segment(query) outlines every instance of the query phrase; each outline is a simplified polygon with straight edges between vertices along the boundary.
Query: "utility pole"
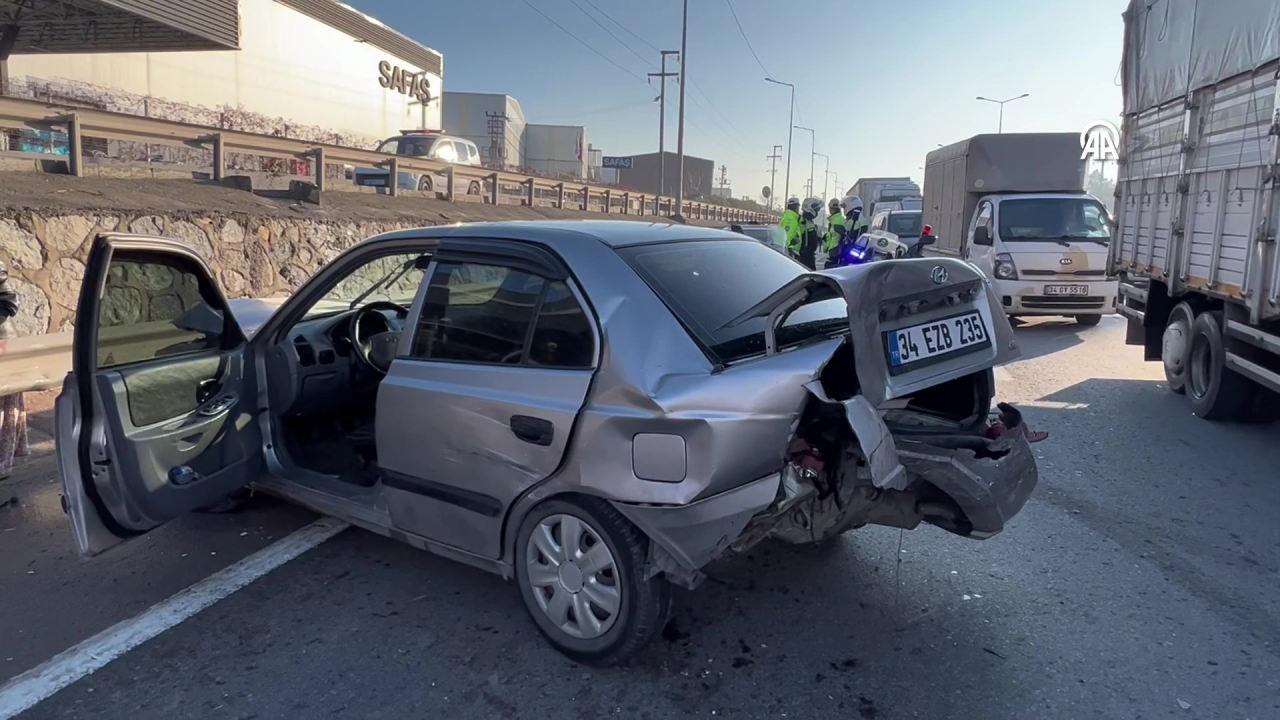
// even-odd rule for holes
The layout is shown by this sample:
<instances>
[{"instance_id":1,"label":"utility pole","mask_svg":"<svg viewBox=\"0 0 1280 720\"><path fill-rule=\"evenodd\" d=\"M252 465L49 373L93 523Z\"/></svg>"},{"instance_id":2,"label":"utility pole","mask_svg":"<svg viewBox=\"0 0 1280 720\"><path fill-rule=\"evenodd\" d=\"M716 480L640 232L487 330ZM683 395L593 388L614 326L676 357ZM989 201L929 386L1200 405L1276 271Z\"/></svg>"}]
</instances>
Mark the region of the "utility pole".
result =
<instances>
[{"instance_id":1,"label":"utility pole","mask_svg":"<svg viewBox=\"0 0 1280 720\"><path fill-rule=\"evenodd\" d=\"M727 165L722 164L720 168L720 187L722 192L726 191L729 186L727 180ZM731 197L731 194L725 194L724 197Z\"/></svg>"},{"instance_id":2,"label":"utility pole","mask_svg":"<svg viewBox=\"0 0 1280 720\"><path fill-rule=\"evenodd\" d=\"M787 162L786 165L784 187L784 196L789 197L789 187L790 169L792 153L792 136L794 125L794 104L795 85L791 83L776 80L772 78L766 77L764 81L776 84L790 87L790 110L788 126ZM786 200L782 201L785 205Z\"/></svg>"},{"instance_id":3,"label":"utility pole","mask_svg":"<svg viewBox=\"0 0 1280 720\"><path fill-rule=\"evenodd\" d=\"M843 197L843 192L841 188L840 184L838 180L838 172L833 172L832 175L834 179L834 186L838 193L840 193Z\"/></svg>"},{"instance_id":4,"label":"utility pole","mask_svg":"<svg viewBox=\"0 0 1280 720\"><path fill-rule=\"evenodd\" d=\"M829 157L827 154L819 153L813 153L813 155L824 157L824 190L822 194L823 201L825 203L827 199L828 187L830 177L829 162Z\"/></svg>"},{"instance_id":5,"label":"utility pole","mask_svg":"<svg viewBox=\"0 0 1280 720\"><path fill-rule=\"evenodd\" d=\"M816 139L816 133L813 128L795 125L793 128L808 131L811 135L811 164L808 185L809 189L807 194L812 197L813 193L814 169L814 150Z\"/></svg>"},{"instance_id":6,"label":"utility pole","mask_svg":"<svg viewBox=\"0 0 1280 720\"><path fill-rule=\"evenodd\" d=\"M684 0L683 5L681 45L680 54L680 91L678 134L678 168L679 166L676 218L683 220L684 178L684 136L685 102L687 79L687 40L688 18L688 0Z\"/></svg>"},{"instance_id":7,"label":"utility pole","mask_svg":"<svg viewBox=\"0 0 1280 720\"><path fill-rule=\"evenodd\" d=\"M771 161L770 178L770 194L768 200L767 209L772 210L775 197L776 173L776 161L782 157L779 153L782 147L781 145L774 145L770 155L765 158Z\"/></svg>"},{"instance_id":8,"label":"utility pole","mask_svg":"<svg viewBox=\"0 0 1280 720\"><path fill-rule=\"evenodd\" d=\"M660 50L661 62L661 73L647 73L650 78L657 77L660 81L660 93L658 99L660 106L659 151L659 195L665 195L665 96L666 78L673 76L677 73L667 73L666 68L667 55L677 55L679 51L669 50Z\"/></svg>"}]
</instances>

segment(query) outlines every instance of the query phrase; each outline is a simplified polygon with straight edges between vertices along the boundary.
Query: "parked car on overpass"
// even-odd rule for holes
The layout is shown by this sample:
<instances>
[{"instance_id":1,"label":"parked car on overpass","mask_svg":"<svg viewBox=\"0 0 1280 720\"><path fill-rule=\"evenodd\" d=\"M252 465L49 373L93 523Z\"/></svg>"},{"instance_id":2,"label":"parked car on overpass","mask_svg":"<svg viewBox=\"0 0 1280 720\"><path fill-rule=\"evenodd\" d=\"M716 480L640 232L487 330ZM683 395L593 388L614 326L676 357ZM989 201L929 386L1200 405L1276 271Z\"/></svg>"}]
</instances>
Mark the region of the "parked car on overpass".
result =
<instances>
[{"instance_id":1,"label":"parked car on overpass","mask_svg":"<svg viewBox=\"0 0 1280 720\"><path fill-rule=\"evenodd\" d=\"M481 165L479 150L474 142L466 139L433 132L406 132L398 136L386 140L377 148L377 152L402 156L437 160L451 164L477 167ZM398 188L443 193L446 185L445 175L437 173L417 173L402 170L398 172ZM355 167L352 172L352 179L357 186L386 187L389 172L386 168L368 167ZM482 192L482 182L472 179L465 181L465 194L479 196ZM461 191L463 186L459 184L456 191Z\"/></svg>"},{"instance_id":2,"label":"parked car on overpass","mask_svg":"<svg viewBox=\"0 0 1280 720\"><path fill-rule=\"evenodd\" d=\"M794 543L821 543L867 523L912 529L924 522L968 538L990 538L1020 510L1036 482L1036 465L1017 411L1004 405L999 423L990 422L994 365L1016 357L1016 343L998 300L975 269L958 259L903 260L814 273L741 234L681 225L595 221L457 225L393 232L358 244L330 262L264 319L236 316L204 262L182 243L152 237L100 234L90 250L74 331L73 368L57 401L58 451L68 514L80 551L94 554L249 485L389 537L515 579L532 620L557 649L580 661L606 664L639 649L662 627L672 605L671 584L696 587L708 562L771 537Z\"/></svg>"},{"instance_id":3,"label":"parked car on overpass","mask_svg":"<svg viewBox=\"0 0 1280 720\"><path fill-rule=\"evenodd\" d=\"M725 227L724 229L739 233L755 239L768 246L786 255L786 233L776 224L771 223L745 224L735 224Z\"/></svg>"}]
</instances>

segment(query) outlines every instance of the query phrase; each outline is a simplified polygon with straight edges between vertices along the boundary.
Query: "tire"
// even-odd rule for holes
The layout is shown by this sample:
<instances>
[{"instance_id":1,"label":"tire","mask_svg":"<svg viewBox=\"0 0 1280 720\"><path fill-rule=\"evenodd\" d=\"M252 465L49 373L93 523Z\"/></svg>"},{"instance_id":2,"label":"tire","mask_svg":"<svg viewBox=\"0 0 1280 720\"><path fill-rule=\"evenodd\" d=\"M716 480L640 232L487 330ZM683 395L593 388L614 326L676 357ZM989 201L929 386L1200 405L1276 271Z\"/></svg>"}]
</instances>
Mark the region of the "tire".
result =
<instances>
[{"instance_id":1,"label":"tire","mask_svg":"<svg viewBox=\"0 0 1280 720\"><path fill-rule=\"evenodd\" d=\"M1163 334L1161 355L1166 379L1169 388L1173 393L1182 394L1186 393L1186 372L1190 348L1191 328L1195 318L1195 312L1188 303L1182 302L1175 306L1170 314Z\"/></svg>"},{"instance_id":2,"label":"tire","mask_svg":"<svg viewBox=\"0 0 1280 720\"><path fill-rule=\"evenodd\" d=\"M600 666L618 664L647 644L662 629L671 612L671 588L663 576L644 578L648 549L648 538L604 501L592 498L552 499L534 508L521 523L515 549L516 579L525 607L538 629L558 651L577 662ZM608 571L597 571L584 576L578 569L598 543L606 547L612 563ZM566 519L576 519L582 528L573 544L585 552L578 554L562 540ZM616 590L616 612L607 612L608 603L596 603L596 599L610 597L609 588ZM563 623L552 620L558 606L563 614ZM572 563L572 575L554 568ZM583 621L577 614L585 610L593 620ZM564 593L568 600L557 600Z\"/></svg>"},{"instance_id":3,"label":"tire","mask_svg":"<svg viewBox=\"0 0 1280 720\"><path fill-rule=\"evenodd\" d=\"M1186 388L1195 416L1211 420L1245 420L1250 409L1255 388L1250 380L1225 366L1225 345L1222 330L1222 311L1201 313L1192 324L1191 344L1187 366L1187 379Z\"/></svg>"},{"instance_id":4,"label":"tire","mask_svg":"<svg viewBox=\"0 0 1280 720\"><path fill-rule=\"evenodd\" d=\"M424 192L431 192L433 189L433 182L430 176L424 175L418 179L417 190Z\"/></svg>"},{"instance_id":5,"label":"tire","mask_svg":"<svg viewBox=\"0 0 1280 720\"><path fill-rule=\"evenodd\" d=\"M468 186L467 194L473 196L479 196L481 193L481 187L479 181L471 181Z\"/></svg>"},{"instance_id":6,"label":"tire","mask_svg":"<svg viewBox=\"0 0 1280 720\"><path fill-rule=\"evenodd\" d=\"M1100 323L1102 316L1098 314L1092 314L1088 315L1078 315L1074 316L1075 322L1081 326L1090 327L1096 326Z\"/></svg>"}]
</instances>

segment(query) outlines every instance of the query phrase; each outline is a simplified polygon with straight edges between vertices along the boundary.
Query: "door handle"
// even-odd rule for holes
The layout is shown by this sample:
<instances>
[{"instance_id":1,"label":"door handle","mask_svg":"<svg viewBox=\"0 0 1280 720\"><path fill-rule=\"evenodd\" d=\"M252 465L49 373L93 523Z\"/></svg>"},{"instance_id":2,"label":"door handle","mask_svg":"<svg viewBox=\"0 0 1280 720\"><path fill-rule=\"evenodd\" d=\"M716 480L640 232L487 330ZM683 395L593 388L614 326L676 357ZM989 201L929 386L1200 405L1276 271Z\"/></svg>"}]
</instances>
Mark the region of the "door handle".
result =
<instances>
[{"instance_id":1,"label":"door handle","mask_svg":"<svg viewBox=\"0 0 1280 720\"><path fill-rule=\"evenodd\" d=\"M201 404L216 394L219 388L219 384L216 379L210 378L202 381L197 385L196 394L196 400L197 404Z\"/></svg>"},{"instance_id":2,"label":"door handle","mask_svg":"<svg viewBox=\"0 0 1280 720\"><path fill-rule=\"evenodd\" d=\"M526 442L543 446L551 445L554 434L554 427L550 421L544 419L522 415L513 415L509 422L511 430L516 437Z\"/></svg>"}]
</instances>

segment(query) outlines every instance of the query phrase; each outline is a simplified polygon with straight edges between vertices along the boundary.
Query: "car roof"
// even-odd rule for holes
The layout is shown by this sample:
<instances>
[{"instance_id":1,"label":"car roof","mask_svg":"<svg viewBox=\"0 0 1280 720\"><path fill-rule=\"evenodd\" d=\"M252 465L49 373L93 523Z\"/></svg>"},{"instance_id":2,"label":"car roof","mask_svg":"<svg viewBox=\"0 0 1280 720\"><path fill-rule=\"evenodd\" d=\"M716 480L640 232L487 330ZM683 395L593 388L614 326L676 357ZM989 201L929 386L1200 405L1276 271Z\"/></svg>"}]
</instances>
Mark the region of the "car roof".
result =
<instances>
[{"instance_id":1,"label":"car roof","mask_svg":"<svg viewBox=\"0 0 1280 720\"><path fill-rule=\"evenodd\" d=\"M754 240L741 234L725 230L666 222L590 220L547 220L543 221L514 221L473 223L426 227L392 232L372 237L368 242L408 238L482 238L532 241L552 247L568 242L578 242L585 238L594 239L613 248L659 243L700 240Z\"/></svg>"}]
</instances>

